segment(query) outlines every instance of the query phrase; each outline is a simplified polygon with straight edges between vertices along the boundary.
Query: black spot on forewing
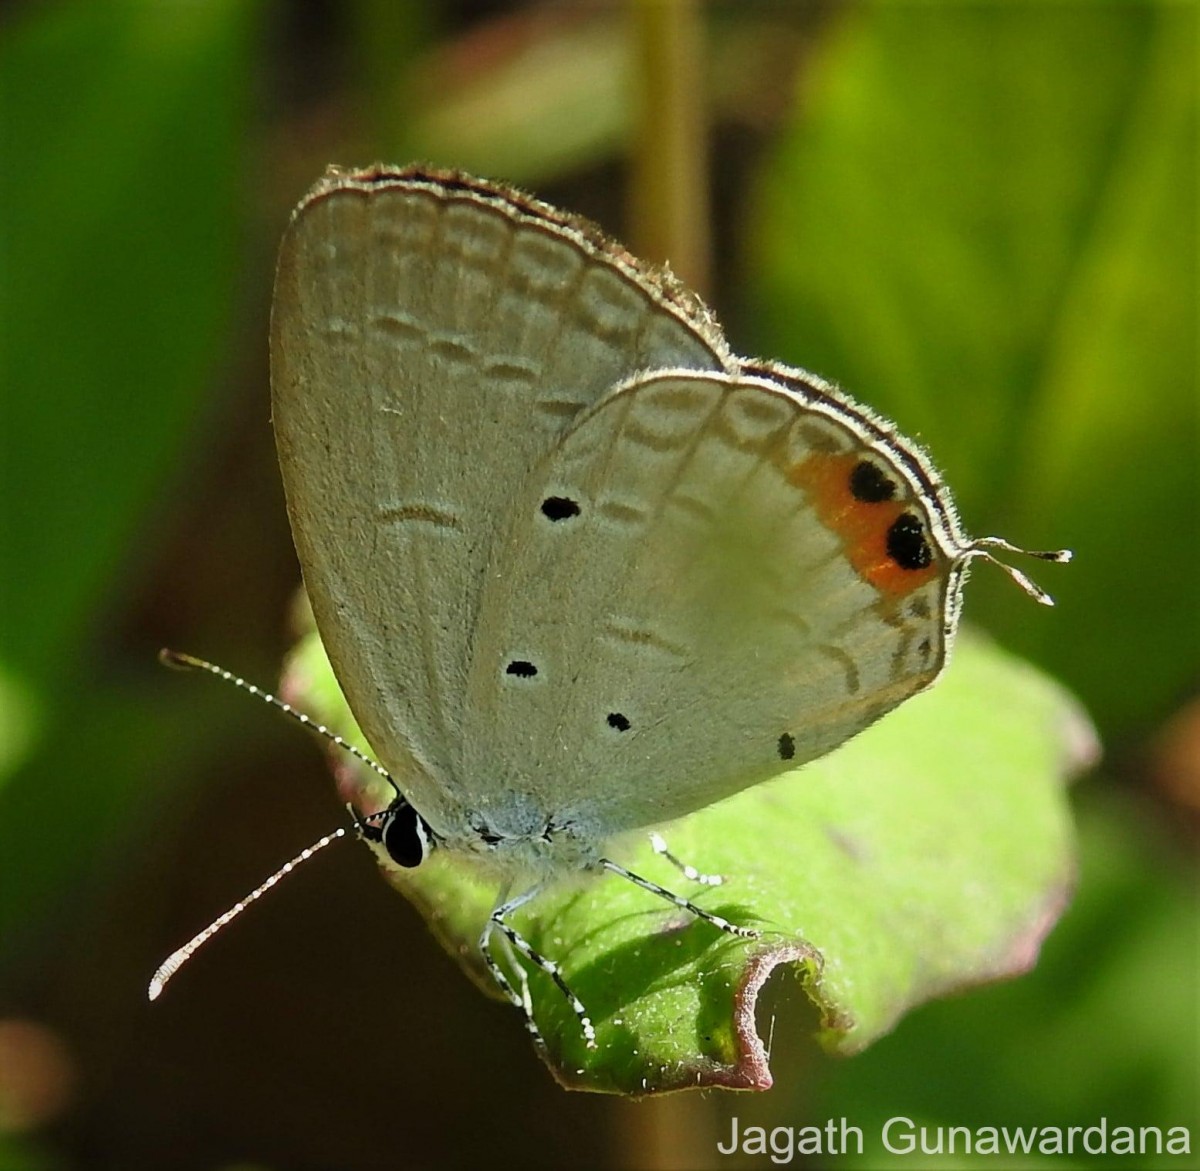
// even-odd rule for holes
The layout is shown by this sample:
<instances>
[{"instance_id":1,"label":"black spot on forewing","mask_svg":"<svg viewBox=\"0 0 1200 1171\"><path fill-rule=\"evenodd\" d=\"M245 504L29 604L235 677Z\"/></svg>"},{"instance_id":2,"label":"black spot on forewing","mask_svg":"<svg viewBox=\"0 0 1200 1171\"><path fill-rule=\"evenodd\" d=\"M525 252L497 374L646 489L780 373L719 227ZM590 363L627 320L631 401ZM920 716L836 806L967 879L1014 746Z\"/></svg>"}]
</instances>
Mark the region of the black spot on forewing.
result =
<instances>
[{"instance_id":1,"label":"black spot on forewing","mask_svg":"<svg viewBox=\"0 0 1200 1171\"><path fill-rule=\"evenodd\" d=\"M563 497L548 497L542 502L541 511L550 521L559 521L571 518L580 513L580 506L576 501Z\"/></svg>"}]
</instances>

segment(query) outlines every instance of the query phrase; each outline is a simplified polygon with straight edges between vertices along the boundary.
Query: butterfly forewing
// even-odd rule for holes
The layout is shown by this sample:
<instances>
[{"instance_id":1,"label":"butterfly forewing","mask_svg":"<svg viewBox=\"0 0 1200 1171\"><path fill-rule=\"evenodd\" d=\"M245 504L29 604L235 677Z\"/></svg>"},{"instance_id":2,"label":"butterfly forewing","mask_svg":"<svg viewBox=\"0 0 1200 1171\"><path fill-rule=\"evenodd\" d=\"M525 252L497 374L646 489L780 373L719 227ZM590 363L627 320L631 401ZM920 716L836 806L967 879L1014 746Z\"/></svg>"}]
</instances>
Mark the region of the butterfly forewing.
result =
<instances>
[{"instance_id":1,"label":"butterfly forewing","mask_svg":"<svg viewBox=\"0 0 1200 1171\"><path fill-rule=\"evenodd\" d=\"M446 778L459 772L466 689L485 573L497 541L506 535L514 496L535 465L580 411L637 370L667 366L720 370L732 364L718 330L699 305L600 238L593 228L502 189L458 176L376 171L331 175L302 203L286 235L278 267L272 325L272 376L274 424L294 537L320 633L353 712L372 746L436 828L449 827L459 804Z\"/></svg>"},{"instance_id":2,"label":"butterfly forewing","mask_svg":"<svg viewBox=\"0 0 1200 1171\"><path fill-rule=\"evenodd\" d=\"M516 507L509 540L496 548L482 605L464 741L472 774L499 791L555 795L551 817L614 832L677 817L828 751L933 680L944 659L943 603L950 561L931 545L929 564L897 572L887 558L887 532L900 515L927 523L913 488L834 412L802 401L783 387L754 378L651 373L612 393L577 422L535 472ZM857 476L894 489L886 500L859 501L844 482L864 460L880 471ZM578 512L547 515L546 500L570 501Z\"/></svg>"}]
</instances>

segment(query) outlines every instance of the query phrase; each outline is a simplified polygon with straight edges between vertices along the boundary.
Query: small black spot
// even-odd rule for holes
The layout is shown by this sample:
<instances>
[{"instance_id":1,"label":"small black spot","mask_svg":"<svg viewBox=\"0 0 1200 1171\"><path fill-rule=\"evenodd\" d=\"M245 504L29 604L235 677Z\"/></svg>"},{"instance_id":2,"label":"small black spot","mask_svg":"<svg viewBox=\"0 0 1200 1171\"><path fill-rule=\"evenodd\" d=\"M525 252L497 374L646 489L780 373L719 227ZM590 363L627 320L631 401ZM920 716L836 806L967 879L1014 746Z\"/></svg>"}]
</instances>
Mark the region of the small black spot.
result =
<instances>
[{"instance_id":1,"label":"small black spot","mask_svg":"<svg viewBox=\"0 0 1200 1171\"><path fill-rule=\"evenodd\" d=\"M856 464L850 474L849 481L851 492L857 500L868 503L878 503L893 499L898 488L894 481L890 480L873 461L863 460Z\"/></svg>"},{"instance_id":2,"label":"small black spot","mask_svg":"<svg viewBox=\"0 0 1200 1171\"><path fill-rule=\"evenodd\" d=\"M563 497L548 497L542 502L541 510L546 517L552 521L558 521L570 518L580 514L580 506L576 501Z\"/></svg>"},{"instance_id":3,"label":"small black spot","mask_svg":"<svg viewBox=\"0 0 1200 1171\"><path fill-rule=\"evenodd\" d=\"M785 760L789 760L793 758L795 754L795 743L792 735L785 732L779 737L778 744L778 752L781 759Z\"/></svg>"},{"instance_id":4,"label":"small black spot","mask_svg":"<svg viewBox=\"0 0 1200 1171\"><path fill-rule=\"evenodd\" d=\"M607 722L610 727L622 732L627 731L631 726L629 719L624 715L620 713L610 713L607 717Z\"/></svg>"},{"instance_id":5,"label":"small black spot","mask_svg":"<svg viewBox=\"0 0 1200 1171\"><path fill-rule=\"evenodd\" d=\"M903 569L912 570L924 569L930 565L933 559L933 554L921 522L913 513L903 513L890 527L887 534L887 552L889 557Z\"/></svg>"},{"instance_id":6,"label":"small black spot","mask_svg":"<svg viewBox=\"0 0 1200 1171\"><path fill-rule=\"evenodd\" d=\"M922 640L918 646L918 652L923 659L927 659L930 655L932 651L932 645L930 640L927 638Z\"/></svg>"},{"instance_id":7,"label":"small black spot","mask_svg":"<svg viewBox=\"0 0 1200 1171\"><path fill-rule=\"evenodd\" d=\"M517 676L523 678L532 678L538 674L536 666L531 662L520 660L509 661L505 669L507 674Z\"/></svg>"}]
</instances>

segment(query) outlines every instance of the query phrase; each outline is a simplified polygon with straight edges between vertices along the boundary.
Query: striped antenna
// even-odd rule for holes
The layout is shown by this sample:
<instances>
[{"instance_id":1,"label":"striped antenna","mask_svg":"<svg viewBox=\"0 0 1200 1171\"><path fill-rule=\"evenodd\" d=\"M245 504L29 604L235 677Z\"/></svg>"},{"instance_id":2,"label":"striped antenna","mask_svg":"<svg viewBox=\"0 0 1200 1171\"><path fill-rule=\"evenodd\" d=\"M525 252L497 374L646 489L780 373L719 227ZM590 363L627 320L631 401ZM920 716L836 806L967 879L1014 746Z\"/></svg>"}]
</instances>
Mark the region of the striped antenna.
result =
<instances>
[{"instance_id":1,"label":"striped antenna","mask_svg":"<svg viewBox=\"0 0 1200 1171\"><path fill-rule=\"evenodd\" d=\"M148 986L148 999L153 1002L161 995L168 982L195 953L229 923L297 867L348 832L343 826L312 844L282 866L257 888L233 906L166 959L155 972ZM159 659L165 665L172 668L201 670L235 686L276 708L303 726L315 732L361 761L389 783L399 796L399 790L390 774L380 765L326 726L313 720L284 701L211 662L164 648L159 652ZM351 808L351 813L360 832L365 821L370 821L373 814L364 819Z\"/></svg>"},{"instance_id":2,"label":"striped antenna","mask_svg":"<svg viewBox=\"0 0 1200 1171\"><path fill-rule=\"evenodd\" d=\"M299 865L336 840L344 836L347 830L340 826L336 831L324 836L281 867L256 889L237 903L167 958L155 972L148 986L148 999L153 1002L160 996L171 978L205 943Z\"/></svg>"},{"instance_id":3,"label":"striped antenna","mask_svg":"<svg viewBox=\"0 0 1200 1171\"><path fill-rule=\"evenodd\" d=\"M401 796L399 787L385 768L326 726L315 721L286 702L227 670L197 657L163 648L159 653L159 661L170 668L186 670L193 669L204 671L225 682L229 683L272 706L303 726L315 732L356 758L388 782L397 796Z\"/></svg>"}]
</instances>

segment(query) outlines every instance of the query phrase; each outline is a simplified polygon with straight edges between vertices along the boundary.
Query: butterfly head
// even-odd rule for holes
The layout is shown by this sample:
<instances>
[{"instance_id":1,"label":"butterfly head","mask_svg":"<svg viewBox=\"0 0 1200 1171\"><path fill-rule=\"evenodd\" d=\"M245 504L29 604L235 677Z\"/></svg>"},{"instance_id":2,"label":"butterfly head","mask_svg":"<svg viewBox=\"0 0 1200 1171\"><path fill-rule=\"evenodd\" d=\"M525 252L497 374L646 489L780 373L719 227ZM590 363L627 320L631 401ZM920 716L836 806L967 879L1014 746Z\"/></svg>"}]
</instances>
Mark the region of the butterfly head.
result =
<instances>
[{"instance_id":1,"label":"butterfly head","mask_svg":"<svg viewBox=\"0 0 1200 1171\"><path fill-rule=\"evenodd\" d=\"M351 813L355 818L358 835L362 840L379 845L394 864L405 869L411 869L423 864L437 844L438 839L420 813L402 796L396 796L388 807L380 813L361 817L351 807Z\"/></svg>"}]
</instances>

